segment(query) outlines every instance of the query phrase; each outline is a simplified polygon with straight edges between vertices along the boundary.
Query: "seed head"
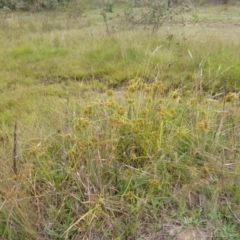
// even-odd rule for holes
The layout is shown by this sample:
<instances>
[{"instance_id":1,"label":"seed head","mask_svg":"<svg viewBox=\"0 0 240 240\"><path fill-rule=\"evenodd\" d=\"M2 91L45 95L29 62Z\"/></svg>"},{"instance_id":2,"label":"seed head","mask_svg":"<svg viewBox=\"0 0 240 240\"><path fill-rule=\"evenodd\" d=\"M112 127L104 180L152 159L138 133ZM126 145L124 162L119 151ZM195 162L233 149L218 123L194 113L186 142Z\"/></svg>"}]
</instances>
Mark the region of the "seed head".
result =
<instances>
[{"instance_id":1,"label":"seed head","mask_svg":"<svg viewBox=\"0 0 240 240\"><path fill-rule=\"evenodd\" d=\"M206 131L207 130L209 126L208 125L208 121L206 120L202 120L204 121L199 122L197 125L198 130L202 131Z\"/></svg>"},{"instance_id":2,"label":"seed head","mask_svg":"<svg viewBox=\"0 0 240 240\"><path fill-rule=\"evenodd\" d=\"M145 116L147 115L149 111L148 108L147 109L146 107L142 109L140 113Z\"/></svg>"},{"instance_id":3,"label":"seed head","mask_svg":"<svg viewBox=\"0 0 240 240\"><path fill-rule=\"evenodd\" d=\"M120 107L117 111L117 113L121 116L125 115L126 111L127 110L123 107Z\"/></svg>"},{"instance_id":4,"label":"seed head","mask_svg":"<svg viewBox=\"0 0 240 240\"><path fill-rule=\"evenodd\" d=\"M106 95L110 97L113 96L114 92L113 90L107 90L106 93Z\"/></svg>"},{"instance_id":5,"label":"seed head","mask_svg":"<svg viewBox=\"0 0 240 240\"><path fill-rule=\"evenodd\" d=\"M238 95L235 93L232 92L228 93L225 97L226 102L233 102L238 99Z\"/></svg>"},{"instance_id":6,"label":"seed head","mask_svg":"<svg viewBox=\"0 0 240 240\"><path fill-rule=\"evenodd\" d=\"M87 107L84 111L84 115L92 115L93 111L93 105L92 107L91 105Z\"/></svg>"}]
</instances>

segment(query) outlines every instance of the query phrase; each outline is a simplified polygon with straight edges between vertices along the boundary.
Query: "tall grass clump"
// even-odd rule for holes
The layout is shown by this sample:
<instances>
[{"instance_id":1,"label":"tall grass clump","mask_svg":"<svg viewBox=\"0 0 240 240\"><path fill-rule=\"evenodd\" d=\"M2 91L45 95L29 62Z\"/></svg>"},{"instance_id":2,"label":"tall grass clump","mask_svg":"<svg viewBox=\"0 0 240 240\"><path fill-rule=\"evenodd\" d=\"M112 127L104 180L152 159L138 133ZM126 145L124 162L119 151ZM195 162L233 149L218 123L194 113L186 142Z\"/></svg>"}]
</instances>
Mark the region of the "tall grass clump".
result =
<instances>
[{"instance_id":1,"label":"tall grass clump","mask_svg":"<svg viewBox=\"0 0 240 240\"><path fill-rule=\"evenodd\" d=\"M63 127L50 135L28 139L18 138L18 153L17 174L11 174L11 162L7 161L4 167L9 166L9 170L2 174L1 207L1 226L0 231L2 236L13 239L21 236L21 239L80 239L121 238L119 239L136 238L143 222L161 224L167 221L165 217L174 218L183 226L201 227L220 236L226 234L221 231L222 224L235 226L230 233L237 237L237 219L235 213L238 208L238 180L239 170L237 144L239 140L239 119L236 111L238 95L230 93L218 101L204 98L195 91L183 93L182 89L167 89L165 84L157 79L148 85L140 78L135 78L129 82L124 91L108 90L101 100L96 100L83 105L79 102L69 102ZM76 107L74 112L70 111L72 103Z\"/></svg>"}]
</instances>

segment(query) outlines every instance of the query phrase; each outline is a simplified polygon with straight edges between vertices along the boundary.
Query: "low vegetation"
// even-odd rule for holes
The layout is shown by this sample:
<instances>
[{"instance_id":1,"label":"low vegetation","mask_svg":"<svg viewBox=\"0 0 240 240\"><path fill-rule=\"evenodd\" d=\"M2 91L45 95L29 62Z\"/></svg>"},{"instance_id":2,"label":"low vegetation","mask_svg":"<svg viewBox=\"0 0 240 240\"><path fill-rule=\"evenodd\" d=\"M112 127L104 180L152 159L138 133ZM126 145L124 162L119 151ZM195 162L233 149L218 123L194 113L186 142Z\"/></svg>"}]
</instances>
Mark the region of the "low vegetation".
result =
<instances>
[{"instance_id":1,"label":"low vegetation","mask_svg":"<svg viewBox=\"0 0 240 240\"><path fill-rule=\"evenodd\" d=\"M239 239L240 213L240 166L239 162L240 122L239 106L240 72L239 6L216 6L192 8L164 20L154 32L152 22L140 22L144 8L133 9L131 14L134 18L129 19L125 8L120 6L111 13L97 9L87 10L79 15L65 9L49 12L0 12L0 65L1 73L0 132L1 180L0 195L0 239L192 239L194 234L200 239Z\"/></svg>"}]
</instances>

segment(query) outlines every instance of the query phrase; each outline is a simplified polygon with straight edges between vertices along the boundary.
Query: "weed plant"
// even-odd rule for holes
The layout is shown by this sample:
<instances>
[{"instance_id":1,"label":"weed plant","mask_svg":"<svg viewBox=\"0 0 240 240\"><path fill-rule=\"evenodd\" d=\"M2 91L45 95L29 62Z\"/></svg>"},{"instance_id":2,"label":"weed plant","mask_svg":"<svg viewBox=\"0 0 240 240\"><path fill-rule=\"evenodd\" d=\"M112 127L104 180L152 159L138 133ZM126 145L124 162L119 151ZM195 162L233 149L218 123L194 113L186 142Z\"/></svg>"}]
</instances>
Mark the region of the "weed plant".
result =
<instances>
[{"instance_id":1,"label":"weed plant","mask_svg":"<svg viewBox=\"0 0 240 240\"><path fill-rule=\"evenodd\" d=\"M196 91L185 93L179 88L166 93L166 85L157 79L150 84L145 84L142 79L137 78L130 81L125 91L117 92L108 89L104 98L82 105L77 101L74 115L68 111L64 128L41 139L35 138L19 142L22 151L18 160L18 173L13 175L8 171L2 179L2 201L1 208L2 222L1 235L14 239L19 235L23 238L83 239L89 237L99 239L103 236L107 239L119 237L124 238L136 236L138 227L144 217L155 218L158 223L166 221L165 217L178 219L182 225L187 217L190 225L201 225L209 227L209 221L214 226L230 222L235 225L237 230L237 222L233 214L239 207L239 199L238 178L240 171L238 164L239 120L236 110L237 95L232 93L227 95L220 101L202 98Z\"/></svg>"},{"instance_id":2,"label":"weed plant","mask_svg":"<svg viewBox=\"0 0 240 240\"><path fill-rule=\"evenodd\" d=\"M0 234L3 239L176 239L182 229L199 229L215 239L239 239L239 202L240 191L239 184L240 167L239 162L240 123L239 110L239 55L236 50L239 46L239 37L232 32L231 41L226 42L227 36L221 36L208 29L208 34L198 26L180 31L173 26L162 28L162 32L153 36L146 34L140 29L134 31L124 30L105 36L104 24L98 25L102 15L96 16L95 9L83 25L76 17L75 23L62 12L58 17L54 11L46 19L43 12L29 16L21 13L15 15L1 16L0 27L1 36L0 63L2 77L0 112L1 128L0 133L2 169L0 176ZM17 162L13 172L13 160ZM33 18L42 21L29 21ZM15 121L18 127L14 130Z\"/></svg>"}]
</instances>

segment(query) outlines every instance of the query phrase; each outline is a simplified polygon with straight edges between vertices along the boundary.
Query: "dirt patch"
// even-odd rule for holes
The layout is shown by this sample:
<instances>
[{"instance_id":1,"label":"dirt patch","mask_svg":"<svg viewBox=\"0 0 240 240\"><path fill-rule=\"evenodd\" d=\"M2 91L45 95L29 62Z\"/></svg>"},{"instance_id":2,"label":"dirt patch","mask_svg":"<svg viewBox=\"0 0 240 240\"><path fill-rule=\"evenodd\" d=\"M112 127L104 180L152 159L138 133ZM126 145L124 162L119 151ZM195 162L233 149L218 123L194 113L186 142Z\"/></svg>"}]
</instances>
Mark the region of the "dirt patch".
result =
<instances>
[{"instance_id":1,"label":"dirt patch","mask_svg":"<svg viewBox=\"0 0 240 240\"><path fill-rule=\"evenodd\" d=\"M149 224L143 223L139 228L137 234L137 239L152 240L212 240L213 238L212 231L202 228L197 228L191 227L187 228L183 227L178 223L177 222L175 223L166 223L162 225L159 229L154 229L154 224Z\"/></svg>"},{"instance_id":2,"label":"dirt patch","mask_svg":"<svg viewBox=\"0 0 240 240\"><path fill-rule=\"evenodd\" d=\"M197 228L184 228L180 233L175 236L174 240L212 240L213 238L212 233L209 231L205 229Z\"/></svg>"}]
</instances>

